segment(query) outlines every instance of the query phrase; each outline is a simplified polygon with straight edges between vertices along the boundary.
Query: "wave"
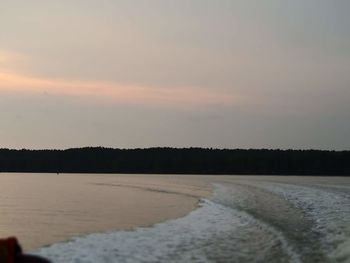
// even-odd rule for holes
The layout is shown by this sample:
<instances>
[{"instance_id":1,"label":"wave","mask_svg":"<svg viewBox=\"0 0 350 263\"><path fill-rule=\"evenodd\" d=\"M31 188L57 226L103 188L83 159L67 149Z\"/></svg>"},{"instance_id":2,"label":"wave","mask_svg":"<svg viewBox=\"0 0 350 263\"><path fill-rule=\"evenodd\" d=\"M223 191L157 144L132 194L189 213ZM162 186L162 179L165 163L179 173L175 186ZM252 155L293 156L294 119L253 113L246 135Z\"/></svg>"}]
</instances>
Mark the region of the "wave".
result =
<instances>
[{"instance_id":1,"label":"wave","mask_svg":"<svg viewBox=\"0 0 350 263\"><path fill-rule=\"evenodd\" d=\"M346 221L350 214L350 210L340 214L341 208L347 205L345 202L348 195L324 190L320 188L278 183L258 183L236 182L215 184L214 197L210 200L202 200L199 208L193 211L183 218L172 220L146 228L138 228L133 231L122 231L92 234L74 238L66 242L58 243L40 249L34 253L46 257L56 263L75 263L140 262L300 262L341 261L346 262L349 258L349 238L350 234L346 232ZM334 210L340 213L335 215ZM339 232L342 238L338 237Z\"/></svg>"}]
</instances>

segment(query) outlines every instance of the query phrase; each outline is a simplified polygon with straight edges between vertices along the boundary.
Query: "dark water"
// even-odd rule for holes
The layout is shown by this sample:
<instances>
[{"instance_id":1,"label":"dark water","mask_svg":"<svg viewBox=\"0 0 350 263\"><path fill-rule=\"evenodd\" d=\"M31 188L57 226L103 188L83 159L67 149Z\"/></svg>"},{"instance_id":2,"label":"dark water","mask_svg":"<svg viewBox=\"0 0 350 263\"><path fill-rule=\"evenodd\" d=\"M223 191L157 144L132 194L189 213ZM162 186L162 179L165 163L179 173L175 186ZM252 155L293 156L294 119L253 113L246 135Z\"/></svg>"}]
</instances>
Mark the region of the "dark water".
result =
<instances>
[{"instance_id":1,"label":"dark water","mask_svg":"<svg viewBox=\"0 0 350 263\"><path fill-rule=\"evenodd\" d=\"M210 179L214 186L214 194L210 200L203 200L200 208L192 212L185 217L159 224L149 228L140 228L134 231L123 231L95 234L77 238L65 243L60 243L37 251L38 254L51 258L55 262L190 262L350 262L350 178L274 177L230 177L214 177Z\"/></svg>"}]
</instances>

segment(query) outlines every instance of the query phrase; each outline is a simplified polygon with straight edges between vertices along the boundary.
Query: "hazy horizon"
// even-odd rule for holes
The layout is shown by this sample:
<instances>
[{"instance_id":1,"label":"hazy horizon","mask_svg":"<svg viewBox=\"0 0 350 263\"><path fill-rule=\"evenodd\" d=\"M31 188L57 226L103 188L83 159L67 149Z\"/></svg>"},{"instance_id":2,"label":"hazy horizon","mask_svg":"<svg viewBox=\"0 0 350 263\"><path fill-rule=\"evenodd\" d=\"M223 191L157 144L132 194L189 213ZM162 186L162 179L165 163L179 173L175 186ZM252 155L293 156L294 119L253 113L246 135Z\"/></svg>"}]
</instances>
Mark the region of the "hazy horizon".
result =
<instances>
[{"instance_id":1,"label":"hazy horizon","mask_svg":"<svg viewBox=\"0 0 350 263\"><path fill-rule=\"evenodd\" d=\"M55 1L33 0L29 1L4 1L0 6L0 148L31 149L62 149L89 146L98 146L118 148L182 147L304 149L350 150L350 15L350 2L339 0L330 1L324 0L250 1L238 0L232 1L186 0L92 1Z\"/></svg>"}]
</instances>

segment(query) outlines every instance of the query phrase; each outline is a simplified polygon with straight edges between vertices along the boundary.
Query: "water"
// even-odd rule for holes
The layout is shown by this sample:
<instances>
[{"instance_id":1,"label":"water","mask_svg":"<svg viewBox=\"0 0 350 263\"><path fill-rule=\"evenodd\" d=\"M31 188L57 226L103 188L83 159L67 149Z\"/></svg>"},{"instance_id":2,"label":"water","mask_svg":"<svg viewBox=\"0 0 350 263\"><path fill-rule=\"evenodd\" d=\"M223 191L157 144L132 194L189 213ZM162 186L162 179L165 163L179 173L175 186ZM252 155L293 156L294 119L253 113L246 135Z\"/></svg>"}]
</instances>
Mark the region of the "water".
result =
<instances>
[{"instance_id":1,"label":"water","mask_svg":"<svg viewBox=\"0 0 350 263\"><path fill-rule=\"evenodd\" d=\"M59 243L37 250L36 254L47 257L58 263L120 262L350 262L350 178L284 177L270 177L214 176L212 177L198 177L198 180L205 180L214 185L214 193L211 198L202 200L199 208L184 217L145 228L139 228L134 231L118 231L94 234L74 238L67 242Z\"/></svg>"},{"instance_id":2,"label":"water","mask_svg":"<svg viewBox=\"0 0 350 263\"><path fill-rule=\"evenodd\" d=\"M208 184L190 176L186 176L186 181L180 176L142 175L107 175L85 174L12 174L0 173L0 237L16 235L25 251L31 251L45 245L66 240L70 237L109 230L130 229L136 226L147 226L170 219L184 216L194 209L198 202L198 197L210 194L210 189Z\"/></svg>"}]
</instances>

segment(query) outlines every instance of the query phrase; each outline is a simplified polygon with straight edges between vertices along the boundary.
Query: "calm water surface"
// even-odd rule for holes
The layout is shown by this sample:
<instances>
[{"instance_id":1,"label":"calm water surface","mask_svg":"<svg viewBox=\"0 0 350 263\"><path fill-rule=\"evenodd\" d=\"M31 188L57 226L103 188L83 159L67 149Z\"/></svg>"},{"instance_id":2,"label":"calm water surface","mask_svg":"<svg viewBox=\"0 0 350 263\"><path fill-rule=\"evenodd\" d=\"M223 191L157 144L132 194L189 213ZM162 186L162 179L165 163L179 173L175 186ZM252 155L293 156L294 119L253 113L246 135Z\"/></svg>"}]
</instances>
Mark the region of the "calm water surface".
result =
<instances>
[{"instance_id":1,"label":"calm water surface","mask_svg":"<svg viewBox=\"0 0 350 263\"><path fill-rule=\"evenodd\" d=\"M199 197L211 192L205 183L200 183L190 178L185 182L177 177L153 175L111 175L77 174L12 174L0 173L0 237L16 235L26 251L32 250L51 243L65 240L74 236L79 236L85 233L99 232L114 229L129 229L135 226L144 226L186 215L196 206Z\"/></svg>"}]
</instances>

